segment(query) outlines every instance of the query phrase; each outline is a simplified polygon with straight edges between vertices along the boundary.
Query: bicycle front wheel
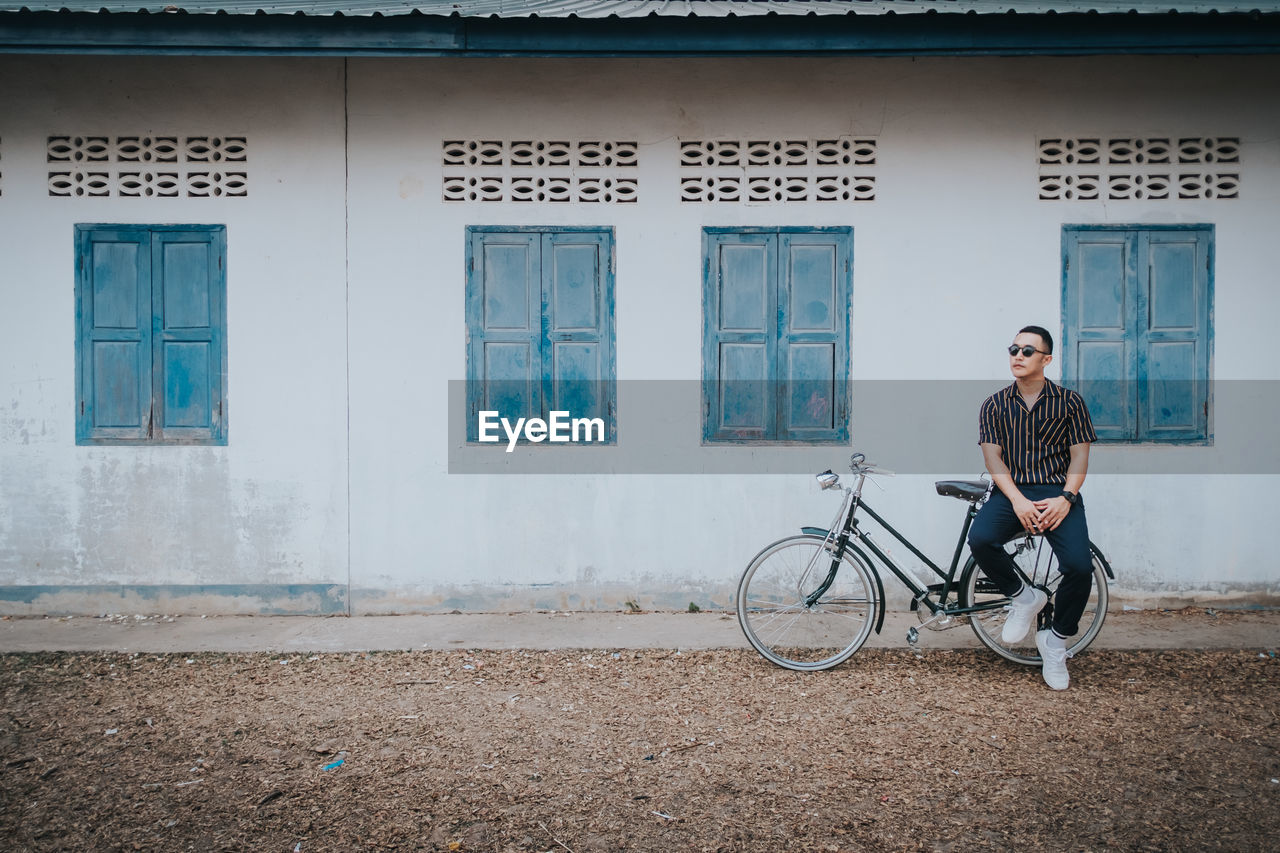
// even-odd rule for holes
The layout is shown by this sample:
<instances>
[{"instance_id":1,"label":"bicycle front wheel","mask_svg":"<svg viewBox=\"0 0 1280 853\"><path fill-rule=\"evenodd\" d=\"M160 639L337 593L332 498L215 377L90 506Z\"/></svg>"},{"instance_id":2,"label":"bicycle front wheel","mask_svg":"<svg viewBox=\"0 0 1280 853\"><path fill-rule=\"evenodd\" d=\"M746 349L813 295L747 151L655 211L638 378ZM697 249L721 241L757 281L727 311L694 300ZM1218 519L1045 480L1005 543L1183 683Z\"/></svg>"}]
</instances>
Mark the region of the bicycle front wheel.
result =
<instances>
[{"instance_id":1,"label":"bicycle front wheel","mask_svg":"<svg viewBox=\"0 0 1280 853\"><path fill-rule=\"evenodd\" d=\"M979 640L1002 657L1017 663L1039 666L1042 662L1035 644L1034 629L1021 643L1005 644L1000 637L1008 614L1008 597L1002 594L978 567L971 555L962 575L962 600L966 606L990 606L970 615L970 623ZM1032 547L1028 548L1025 535L1020 534L1006 544L1006 549L1033 584L1047 590L1052 601L1062 577L1057 559L1047 541L1039 536L1032 538ZM1091 644L1102 628L1109 600L1107 566L1101 553L1091 542L1092 566L1092 584L1091 593L1079 623L1079 632L1069 641L1068 652L1072 655L1081 652Z\"/></svg>"},{"instance_id":2,"label":"bicycle front wheel","mask_svg":"<svg viewBox=\"0 0 1280 853\"><path fill-rule=\"evenodd\" d=\"M761 551L751 562L742 577L737 590L737 616L748 642L766 659L779 666L803 672L831 668L852 656L869 636L877 609L876 586L866 559L854 550L847 548L832 578L833 551L823 536L798 535L775 542Z\"/></svg>"}]
</instances>

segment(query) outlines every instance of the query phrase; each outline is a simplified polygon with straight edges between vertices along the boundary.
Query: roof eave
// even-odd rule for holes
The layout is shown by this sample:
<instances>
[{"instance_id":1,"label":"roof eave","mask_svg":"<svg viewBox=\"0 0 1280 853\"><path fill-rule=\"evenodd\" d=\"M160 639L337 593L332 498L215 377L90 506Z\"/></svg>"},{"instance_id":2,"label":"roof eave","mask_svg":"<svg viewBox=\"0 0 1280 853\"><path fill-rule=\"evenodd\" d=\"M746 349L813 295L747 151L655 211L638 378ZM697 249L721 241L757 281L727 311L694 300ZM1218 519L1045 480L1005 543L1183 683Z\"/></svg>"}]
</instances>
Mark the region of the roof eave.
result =
<instances>
[{"instance_id":1,"label":"roof eave","mask_svg":"<svg viewBox=\"0 0 1280 853\"><path fill-rule=\"evenodd\" d=\"M1280 52L1280 13L1131 15L1127 14L805 16L592 18L471 18L422 15L380 16L226 15L42 12L0 12L0 52L15 53L204 55L569 56L861 55L878 56L974 55L1267 54Z\"/></svg>"}]
</instances>

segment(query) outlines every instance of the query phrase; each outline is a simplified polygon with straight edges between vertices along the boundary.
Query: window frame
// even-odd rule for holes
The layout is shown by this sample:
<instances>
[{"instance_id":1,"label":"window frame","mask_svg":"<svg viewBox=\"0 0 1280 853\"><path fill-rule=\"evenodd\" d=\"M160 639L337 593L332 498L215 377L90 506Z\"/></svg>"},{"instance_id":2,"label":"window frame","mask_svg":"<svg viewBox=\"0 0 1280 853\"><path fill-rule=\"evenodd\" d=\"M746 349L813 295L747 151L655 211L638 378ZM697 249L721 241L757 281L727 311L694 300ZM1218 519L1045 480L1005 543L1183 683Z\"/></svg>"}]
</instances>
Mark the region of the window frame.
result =
<instances>
[{"instance_id":1,"label":"window frame","mask_svg":"<svg viewBox=\"0 0 1280 853\"><path fill-rule=\"evenodd\" d=\"M466 441L467 445L486 446L479 439L478 417L482 401L480 368L476 361L473 343L483 338L481 292L476 285L481 272L476 257L477 238L486 235L537 235L554 243L557 236L590 235L601 242L599 341L601 348L600 365L604 397L602 417L605 425L605 440L591 445L612 446L617 444L616 286L616 235L614 226L590 225L576 226L554 225L466 225L465 230L465 277L464 298L466 397ZM542 265L545 261L540 250L538 274L541 278L538 341L540 366L537 384L541 410L537 417L548 420L555 395L555 378L545 369L550 357L548 351L560 336L553 332L548 311L550 300L545 288L548 275ZM518 440L521 446L553 445L548 441L533 443L522 437ZM494 446L507 447L506 434Z\"/></svg>"},{"instance_id":2,"label":"window frame","mask_svg":"<svg viewBox=\"0 0 1280 853\"><path fill-rule=\"evenodd\" d=\"M76 419L76 444L80 446L225 446L228 441L227 255L226 225L220 224L77 223L74 228L76 358L75 363ZM149 384L139 372L139 404L147 403L146 425L115 427L94 426L95 397L93 383L94 300L92 259L95 237L106 234L137 235L139 247L145 245L146 299L138 302L139 337L147 340ZM211 249L208 301L208 343L213 353L208 369L210 404L208 427L175 426L166 431L164 413L168 390L161 350L165 342L204 342L203 336L186 338L163 325L165 293L152 260L158 247L175 242L207 242ZM184 235L203 235L206 241L187 241L164 238ZM142 322L149 317L149 329Z\"/></svg>"},{"instance_id":3,"label":"window frame","mask_svg":"<svg viewBox=\"0 0 1280 853\"><path fill-rule=\"evenodd\" d=\"M1135 391L1132 403L1132 433L1126 436L1108 435L1100 428L1098 443L1122 446L1211 446L1214 442L1214 406L1213 402L1216 229L1212 223L1117 224L1067 224L1062 226L1062 285L1061 289L1063 384L1087 394L1089 378L1077 376L1076 346L1082 341L1071 287L1079 281L1071 269L1072 251L1080 235L1106 233L1124 237L1126 252L1130 251L1128 241L1131 237L1135 247L1132 256L1126 258L1126 299L1132 302L1133 325L1127 318L1123 338L1135 346L1134 360L1138 372L1131 381L1145 386L1147 357L1137 349L1143 334L1138 322L1142 311L1150 312L1151 269L1143 270L1138 250L1144 244L1149 246L1151 235L1199 232L1204 247L1197 247L1197 256L1203 250L1204 304L1197 316L1197 326L1203 325L1204 345L1203 374L1195 378L1205 389L1196 398L1203 408L1193 434L1160 434L1143 421L1144 407L1141 390ZM1195 271L1200 273L1198 256ZM1151 333L1148 329L1145 336L1149 342Z\"/></svg>"},{"instance_id":4,"label":"window frame","mask_svg":"<svg viewBox=\"0 0 1280 853\"><path fill-rule=\"evenodd\" d=\"M854 243L854 226L703 226L702 231L702 295L703 333L701 373L702 444L709 446L849 446L851 442L851 349ZM714 325L714 306L718 304L715 288L718 269L713 252L724 236L739 235L750 239L773 236L779 240L773 250L774 283L765 308L775 317L772 339L764 340L773 389L773 425L758 437L724 433L716 427L720 420L719 363L717 347L722 335ZM786 394L786 383L778 381L788 308L782 299L786 278L782 271L784 261L783 238L792 236L832 237L837 245L837 264L842 257L845 269L835 271L835 330L830 336L835 345L833 391L834 428L810 437L783 437Z\"/></svg>"}]
</instances>

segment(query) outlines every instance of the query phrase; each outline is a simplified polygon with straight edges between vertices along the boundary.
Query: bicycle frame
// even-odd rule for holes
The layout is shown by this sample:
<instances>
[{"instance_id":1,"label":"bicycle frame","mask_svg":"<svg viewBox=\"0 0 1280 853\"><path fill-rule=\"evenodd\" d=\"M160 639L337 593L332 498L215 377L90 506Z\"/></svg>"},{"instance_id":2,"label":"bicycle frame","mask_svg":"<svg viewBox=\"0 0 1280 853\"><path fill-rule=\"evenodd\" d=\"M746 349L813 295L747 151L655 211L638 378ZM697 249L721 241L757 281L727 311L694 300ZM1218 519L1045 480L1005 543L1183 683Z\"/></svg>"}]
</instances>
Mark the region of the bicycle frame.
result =
<instances>
[{"instance_id":1,"label":"bicycle frame","mask_svg":"<svg viewBox=\"0 0 1280 853\"><path fill-rule=\"evenodd\" d=\"M1008 602L996 601L968 607L949 607L948 602L953 591L960 587L956 575L969 531L977 512L977 503L970 503L948 570L944 571L867 504L862 498L862 490L867 474L859 472L857 486L845 489L845 499L830 529L802 528L803 532L825 536L832 556L831 567L820 585L805 600L806 606L813 606L827 591L833 582L849 540L853 538L863 545L913 593L913 610L922 604L937 617L965 616L977 612L1005 607ZM940 579L941 583L923 587L914 575L906 571L874 541L870 534L859 525L857 514L860 507L894 538L918 558ZM1018 569L1019 574L1026 583L1031 581ZM937 592L937 602L931 597Z\"/></svg>"},{"instance_id":2,"label":"bicycle frame","mask_svg":"<svg viewBox=\"0 0 1280 853\"><path fill-rule=\"evenodd\" d=\"M802 535L789 535L766 546L751 559L738 584L736 599L737 619L750 645L773 664L798 671L816 671L841 664L863 646L872 631L880 633L886 616L885 569L896 577L911 594L911 609L920 620L906 631L907 644L917 652L921 628L939 630L967 623L981 643L1001 657L1018 664L1041 666L1039 647L1023 642L1026 635L1007 641L1003 637L1010 600L965 551L981 508L992 494L992 481L948 480L935 483L939 495L959 498L967 503L964 523L945 571L862 499L867 476L892 474L855 453L851 456L852 488L840 482L840 476L829 470L816 475L823 491L841 492L844 498L829 528L801 527ZM1053 596L1065 577L1046 538L1023 531L1003 543L1018 578ZM1071 655L1083 650L1096 638L1107 612L1109 583L1115 576L1101 551L1090 541L1092 590L1081 615L1082 636L1067 649ZM859 509L930 570L922 574L900 550L897 561L887 540L883 546L869 530L876 525L861 523ZM1037 615L1037 628L1044 629L1052 617L1052 605L1047 602Z\"/></svg>"}]
</instances>

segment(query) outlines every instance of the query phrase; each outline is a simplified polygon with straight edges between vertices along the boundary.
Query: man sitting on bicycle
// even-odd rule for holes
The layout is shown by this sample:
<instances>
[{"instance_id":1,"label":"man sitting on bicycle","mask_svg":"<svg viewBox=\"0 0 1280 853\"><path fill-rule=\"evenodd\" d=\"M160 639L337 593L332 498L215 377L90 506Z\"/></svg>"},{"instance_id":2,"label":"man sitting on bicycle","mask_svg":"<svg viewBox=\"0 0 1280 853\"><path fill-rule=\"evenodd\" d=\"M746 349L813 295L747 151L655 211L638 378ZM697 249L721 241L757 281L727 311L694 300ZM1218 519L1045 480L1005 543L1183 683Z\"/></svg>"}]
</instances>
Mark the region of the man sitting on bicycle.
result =
<instances>
[{"instance_id":1,"label":"man sitting on bicycle","mask_svg":"<svg viewBox=\"0 0 1280 853\"><path fill-rule=\"evenodd\" d=\"M1092 563L1084 505L1079 493L1087 473L1089 446L1096 438L1086 404L1079 394L1048 381L1043 370L1052 360L1053 337L1043 327L1024 326L1009 348L1011 372L1015 382L983 401L979 417L979 441L987 469L996 487L972 524L968 538L973 557L986 575L1013 602L1001 636L1006 644L1021 642L1047 601L1047 592L1022 583L1003 544L1023 530L1046 536L1057 558L1063 577L1055 596L1051 628L1036 632L1035 642L1043 662L1042 676L1050 688L1061 691L1068 688L1066 639L1075 634L1091 591Z\"/></svg>"}]
</instances>

